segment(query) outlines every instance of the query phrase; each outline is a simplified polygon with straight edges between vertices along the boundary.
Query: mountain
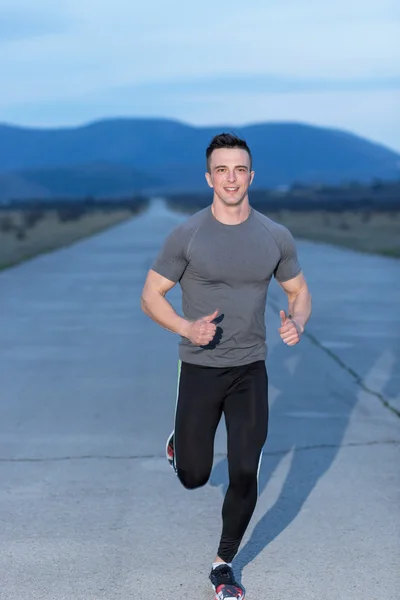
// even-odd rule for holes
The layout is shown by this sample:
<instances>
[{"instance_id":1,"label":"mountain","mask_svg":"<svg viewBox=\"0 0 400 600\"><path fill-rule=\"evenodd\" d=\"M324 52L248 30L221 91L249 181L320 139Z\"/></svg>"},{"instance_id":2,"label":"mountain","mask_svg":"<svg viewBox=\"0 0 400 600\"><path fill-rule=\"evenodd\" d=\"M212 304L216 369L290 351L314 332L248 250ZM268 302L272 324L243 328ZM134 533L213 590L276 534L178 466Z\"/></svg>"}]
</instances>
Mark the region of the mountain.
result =
<instances>
[{"instance_id":1,"label":"mountain","mask_svg":"<svg viewBox=\"0 0 400 600\"><path fill-rule=\"evenodd\" d=\"M97 164L29 169L13 172L0 172L0 200L24 198L40 198L44 199L65 197L74 198L86 196L103 197L123 197L128 196L150 186L156 186L160 184L159 180L130 166L104 163L95 163Z\"/></svg>"},{"instance_id":2,"label":"mountain","mask_svg":"<svg viewBox=\"0 0 400 600\"><path fill-rule=\"evenodd\" d=\"M31 187L33 196L41 190L48 195L89 194L115 195L137 191L160 193L170 191L205 190L205 150L212 136L222 131L231 131L246 139L252 151L256 175L253 187L271 187L290 184L294 182L334 184L352 180L367 182L373 179L398 179L400 174L400 155L388 148L343 131L293 123L264 123L241 127L222 126L214 127L193 127L177 121L162 119L109 119L77 127L54 129L37 129L0 125L0 197L26 195Z\"/></svg>"}]
</instances>

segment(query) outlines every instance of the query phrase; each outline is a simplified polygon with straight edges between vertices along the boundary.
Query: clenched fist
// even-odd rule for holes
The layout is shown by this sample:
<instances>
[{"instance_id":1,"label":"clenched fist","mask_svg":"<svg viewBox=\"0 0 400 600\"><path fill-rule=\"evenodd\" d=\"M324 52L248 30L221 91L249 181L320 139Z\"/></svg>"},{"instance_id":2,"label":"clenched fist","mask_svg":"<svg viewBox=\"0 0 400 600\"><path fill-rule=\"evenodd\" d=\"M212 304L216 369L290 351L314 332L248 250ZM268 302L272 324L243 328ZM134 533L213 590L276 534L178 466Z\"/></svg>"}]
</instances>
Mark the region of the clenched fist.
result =
<instances>
[{"instance_id":1,"label":"clenched fist","mask_svg":"<svg viewBox=\"0 0 400 600\"><path fill-rule=\"evenodd\" d=\"M301 329L291 317L286 315L286 314L282 309L280 312L281 326L278 330L282 339L284 343L290 346L297 344L300 340L301 333L302 333Z\"/></svg>"},{"instance_id":2,"label":"clenched fist","mask_svg":"<svg viewBox=\"0 0 400 600\"><path fill-rule=\"evenodd\" d=\"M218 314L218 309L213 314L203 317L195 321L190 323L188 328L186 337L196 346L205 346L209 344L213 339L215 335L216 331L216 325L212 321L216 318Z\"/></svg>"}]
</instances>

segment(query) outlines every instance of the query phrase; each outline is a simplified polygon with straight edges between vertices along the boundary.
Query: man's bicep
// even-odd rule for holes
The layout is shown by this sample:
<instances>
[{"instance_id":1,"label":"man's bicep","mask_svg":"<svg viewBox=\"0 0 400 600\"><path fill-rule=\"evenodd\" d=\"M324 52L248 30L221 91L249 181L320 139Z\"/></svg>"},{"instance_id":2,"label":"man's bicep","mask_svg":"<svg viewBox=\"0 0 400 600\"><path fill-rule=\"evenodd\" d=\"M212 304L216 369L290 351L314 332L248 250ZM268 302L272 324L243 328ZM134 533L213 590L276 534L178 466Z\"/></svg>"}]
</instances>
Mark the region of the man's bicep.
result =
<instances>
[{"instance_id":1,"label":"man's bicep","mask_svg":"<svg viewBox=\"0 0 400 600\"><path fill-rule=\"evenodd\" d=\"M303 272L300 272L299 274L292 278L288 280L284 281L278 281L279 284L286 293L296 295L302 290L307 288L307 284Z\"/></svg>"},{"instance_id":2,"label":"man's bicep","mask_svg":"<svg viewBox=\"0 0 400 600\"><path fill-rule=\"evenodd\" d=\"M158 273L151 268L148 272L145 282L143 292L143 297L149 292L155 292L159 293L163 296L175 286L177 283L169 279Z\"/></svg>"}]
</instances>

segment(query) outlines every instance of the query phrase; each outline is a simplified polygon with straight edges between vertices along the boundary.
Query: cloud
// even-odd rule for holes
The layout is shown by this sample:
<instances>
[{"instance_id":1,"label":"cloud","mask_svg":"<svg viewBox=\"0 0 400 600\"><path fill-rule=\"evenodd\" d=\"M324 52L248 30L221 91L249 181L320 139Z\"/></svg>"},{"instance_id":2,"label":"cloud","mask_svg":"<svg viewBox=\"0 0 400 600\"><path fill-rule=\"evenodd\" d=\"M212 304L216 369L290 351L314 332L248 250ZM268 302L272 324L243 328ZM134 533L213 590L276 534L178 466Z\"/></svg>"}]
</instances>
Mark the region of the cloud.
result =
<instances>
[{"instance_id":1,"label":"cloud","mask_svg":"<svg viewBox=\"0 0 400 600\"><path fill-rule=\"evenodd\" d=\"M231 0L203 0L201 6L177 0L148 0L143 3L132 3L127 0L115 0L111 3L71 0L62 19L74 19L75 27L65 35L52 36L47 39L27 39L8 48L9 71L16 73L21 81L33 69L36 73L38 84L46 87L50 75L56 85L73 86L79 94L80 87L131 84L162 79L187 78L194 75L205 77L214 74L258 74L267 73L289 77L353 78L375 76L396 76L400 74L400 50L397 40L400 20L397 4L382 0L354 0L350 3L340 0L323 8L313 0L281 3L250 0L245 7L243 1ZM43 0L37 0L38 4L44 11ZM2 94L7 93L7 80Z\"/></svg>"},{"instance_id":2,"label":"cloud","mask_svg":"<svg viewBox=\"0 0 400 600\"><path fill-rule=\"evenodd\" d=\"M181 117L192 122L219 121L225 110L233 121L241 121L246 110L261 116L261 105L268 106L264 118L279 118L283 112L292 120L301 120L307 113L301 101L306 98L316 110L315 119L326 116L328 123L351 124L367 133L380 130L370 127L376 118L385 124L393 118L393 132L399 119L388 107L397 96L400 74L400 47L397 40L400 21L400 4L393 0L339 0L326 4L312 0L288 0L284 3L277 0L239 0L202 0L201 5L180 0L148 0L139 4L124 0L109 2L65 0L56 5L49 0L35 0L35 15L30 0L3 0L0 19L6 15L12 26L0 28L4 32L0 50L6 58L1 69L0 120L59 124L75 122L120 113L131 115L144 114ZM362 110L364 126L352 109L352 101L361 102L373 110L367 97L382 101L373 108L378 117ZM332 98L342 98L340 110L332 105ZM23 17L15 18L17 8ZM389 132L389 125L382 126L384 131Z\"/></svg>"},{"instance_id":3,"label":"cloud","mask_svg":"<svg viewBox=\"0 0 400 600\"><path fill-rule=\"evenodd\" d=\"M140 95L148 96L155 95L164 96L174 94L186 93L199 94L220 92L230 94L233 90L237 93L265 93L276 94L302 92L355 91L400 90L400 75L396 77L386 77L350 79L308 78L281 77L267 74L235 74L193 78L177 80L161 81L155 81L148 83L143 83L132 86L124 86L103 90L103 94L112 96L118 94L135 96Z\"/></svg>"},{"instance_id":4,"label":"cloud","mask_svg":"<svg viewBox=\"0 0 400 600\"><path fill-rule=\"evenodd\" d=\"M68 31L70 24L68 19L61 15L59 11L51 10L35 10L30 6L24 8L24 10L17 10L15 6L3 6L0 10L0 43L13 41L14 42L35 38L42 37L49 34L56 34Z\"/></svg>"}]
</instances>

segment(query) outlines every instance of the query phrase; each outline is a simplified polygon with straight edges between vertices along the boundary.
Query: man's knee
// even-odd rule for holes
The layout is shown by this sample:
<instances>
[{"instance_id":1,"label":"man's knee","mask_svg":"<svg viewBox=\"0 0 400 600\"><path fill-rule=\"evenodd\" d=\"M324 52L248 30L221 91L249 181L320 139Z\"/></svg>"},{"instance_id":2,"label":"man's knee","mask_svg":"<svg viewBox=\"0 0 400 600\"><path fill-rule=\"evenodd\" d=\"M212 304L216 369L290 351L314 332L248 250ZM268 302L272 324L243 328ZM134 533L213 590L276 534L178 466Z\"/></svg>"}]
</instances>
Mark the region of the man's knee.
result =
<instances>
[{"instance_id":1,"label":"man's knee","mask_svg":"<svg viewBox=\"0 0 400 600\"><path fill-rule=\"evenodd\" d=\"M231 470L230 477L230 486L243 496L247 496L248 494L252 492L257 485L258 474L258 470L244 465L237 466L237 467Z\"/></svg>"},{"instance_id":2,"label":"man's knee","mask_svg":"<svg viewBox=\"0 0 400 600\"><path fill-rule=\"evenodd\" d=\"M198 473L183 470L178 468L177 473L179 479L183 486L188 489L195 489L204 486L208 481L210 476L210 472L196 472Z\"/></svg>"}]
</instances>

